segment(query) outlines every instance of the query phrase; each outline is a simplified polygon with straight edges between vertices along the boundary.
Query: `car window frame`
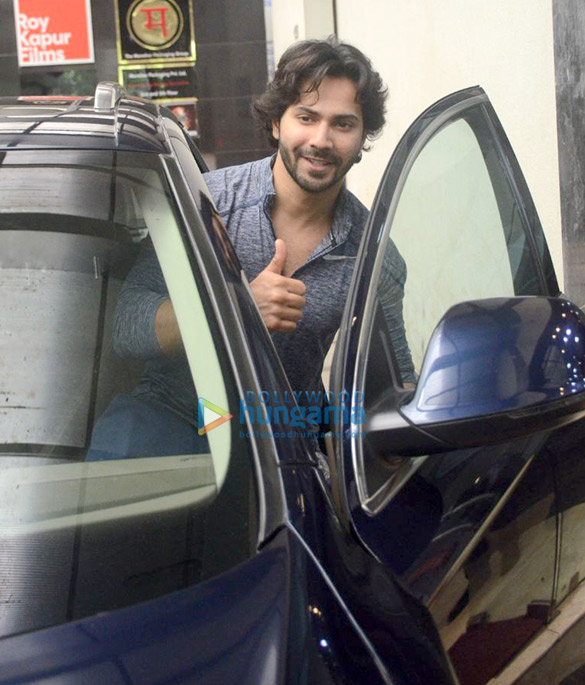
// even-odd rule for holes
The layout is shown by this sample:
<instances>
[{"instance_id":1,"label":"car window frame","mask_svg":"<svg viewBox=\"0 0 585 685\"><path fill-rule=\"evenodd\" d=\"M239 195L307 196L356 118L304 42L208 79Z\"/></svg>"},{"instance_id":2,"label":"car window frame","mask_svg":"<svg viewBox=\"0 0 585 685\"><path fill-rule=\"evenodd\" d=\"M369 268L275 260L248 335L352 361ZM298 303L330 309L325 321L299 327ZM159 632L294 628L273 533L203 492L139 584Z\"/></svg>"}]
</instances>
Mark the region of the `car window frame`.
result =
<instances>
[{"instance_id":1,"label":"car window frame","mask_svg":"<svg viewBox=\"0 0 585 685\"><path fill-rule=\"evenodd\" d=\"M213 323L222 346L221 354L225 356L241 400L245 397L245 392L251 390L257 397L261 390L254 358L234 300L232 289L241 285L227 280L225 271L209 239L209 234L201 213L201 198L194 195L193 186L188 182L183 166L175 155L163 155L162 159L170 189L180 214L180 226L188 256L206 291ZM250 423L248 415L244 413L246 417L246 430L253 460L253 468L258 506L257 549L287 520L286 498L277 456L279 452L274 438L259 436ZM204 192L211 199L204 180L201 176L200 192ZM252 296L247 292L239 295L247 298Z\"/></svg>"},{"instance_id":2,"label":"car window frame","mask_svg":"<svg viewBox=\"0 0 585 685\"><path fill-rule=\"evenodd\" d=\"M373 332L377 297L370 292L381 266L380 252L384 250L391 233L387 231L396 210L404 184L414 163L429 140L440 130L473 109L478 109L486 125L519 210L522 226L543 295L557 296L559 292L546 242L532 197L508 139L486 94L480 87L473 87L446 96L424 111L412 124L394 150L378 189L358 254L349 297L343 317L332 372L332 383L335 394L346 392L349 397L365 388L367 363ZM372 521L426 457L412 460L399 475L395 489L369 504L366 501L367 486L359 462L363 459L362 440L355 426L345 424L336 438L334 451L343 495L340 504L343 514L359 525L366 525L367 520ZM396 411L397 429L401 420L406 428L407 423L397 411L399 406L412 396L412 390L402 386L399 372L392 354L388 354L388 375L392 380L391 404ZM539 253L533 229L540 233L544 245L543 256Z\"/></svg>"}]
</instances>

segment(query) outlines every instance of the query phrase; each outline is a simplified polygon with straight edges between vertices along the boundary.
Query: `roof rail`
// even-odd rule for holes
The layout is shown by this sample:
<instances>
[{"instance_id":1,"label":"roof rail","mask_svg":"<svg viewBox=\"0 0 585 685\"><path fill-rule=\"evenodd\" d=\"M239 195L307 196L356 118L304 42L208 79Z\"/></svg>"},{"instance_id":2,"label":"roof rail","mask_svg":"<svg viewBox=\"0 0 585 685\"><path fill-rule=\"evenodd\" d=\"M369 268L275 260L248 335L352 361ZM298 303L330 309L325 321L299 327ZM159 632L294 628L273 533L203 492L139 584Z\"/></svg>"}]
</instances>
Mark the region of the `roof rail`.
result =
<instances>
[{"instance_id":1,"label":"roof rail","mask_svg":"<svg viewBox=\"0 0 585 685\"><path fill-rule=\"evenodd\" d=\"M113 82L102 81L96 85L94 100L94 108L99 111L110 111L115 109L117 103L126 93L120 84Z\"/></svg>"}]
</instances>

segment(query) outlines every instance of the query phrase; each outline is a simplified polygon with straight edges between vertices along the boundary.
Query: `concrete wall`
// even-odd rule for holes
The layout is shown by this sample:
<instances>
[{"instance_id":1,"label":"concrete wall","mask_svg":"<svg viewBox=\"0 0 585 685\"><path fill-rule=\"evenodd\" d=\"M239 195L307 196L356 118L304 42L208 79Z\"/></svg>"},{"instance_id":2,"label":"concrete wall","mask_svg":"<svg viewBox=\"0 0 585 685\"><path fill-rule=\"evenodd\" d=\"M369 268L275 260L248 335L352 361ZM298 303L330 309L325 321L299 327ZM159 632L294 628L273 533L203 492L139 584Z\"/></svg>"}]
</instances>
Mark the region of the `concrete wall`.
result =
<instances>
[{"instance_id":1,"label":"concrete wall","mask_svg":"<svg viewBox=\"0 0 585 685\"><path fill-rule=\"evenodd\" d=\"M289 44L300 40L315 38L324 38L335 33L335 0L265 0L271 7L273 25L272 29L274 45L274 52L276 63Z\"/></svg>"},{"instance_id":2,"label":"concrete wall","mask_svg":"<svg viewBox=\"0 0 585 685\"><path fill-rule=\"evenodd\" d=\"M371 201L387 159L399 138L418 113L445 94L472 85L481 85L487 92L507 132L528 182L547 236L559 279L563 267L557 144L552 0L441 0L367 0L357 3L352 0L337 0L338 33L341 38L354 43L365 51L382 74L390 89L387 127L383 136L359 167L351 173L349 185L367 204Z\"/></svg>"},{"instance_id":3,"label":"concrete wall","mask_svg":"<svg viewBox=\"0 0 585 685\"><path fill-rule=\"evenodd\" d=\"M447 93L472 85L481 85L487 92L508 134L526 177L546 233L558 276L561 283L563 266L558 161L552 0L397 0L335 0L338 38L355 44L369 56L389 86L388 124L384 134L349 176L349 186L367 206L371 204L380 178L395 145L410 123L422 110ZM308 0L273 0L274 26L280 26L278 46L275 33L276 58L294 38L322 37L331 32L326 25L306 22L305 13ZM295 20L294 26L286 23L285 9Z\"/></svg>"}]
</instances>

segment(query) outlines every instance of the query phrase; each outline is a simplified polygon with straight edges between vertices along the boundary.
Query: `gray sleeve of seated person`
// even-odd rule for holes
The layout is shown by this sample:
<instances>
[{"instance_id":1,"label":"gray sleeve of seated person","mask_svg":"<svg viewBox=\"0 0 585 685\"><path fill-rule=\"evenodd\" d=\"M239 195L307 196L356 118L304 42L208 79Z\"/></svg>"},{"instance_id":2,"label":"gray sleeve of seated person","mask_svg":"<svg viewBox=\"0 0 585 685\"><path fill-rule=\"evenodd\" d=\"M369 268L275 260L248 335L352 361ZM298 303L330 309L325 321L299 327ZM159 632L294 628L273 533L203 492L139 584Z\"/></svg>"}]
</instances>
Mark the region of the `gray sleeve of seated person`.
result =
<instances>
[{"instance_id":1,"label":"gray sleeve of seated person","mask_svg":"<svg viewBox=\"0 0 585 685\"><path fill-rule=\"evenodd\" d=\"M120 358L146 360L164 356L155 334L155 316L160 305L169 297L162 272L152 244L149 242L143 246L135 264L129 273L121 289L114 316L113 339L113 348Z\"/></svg>"}]
</instances>

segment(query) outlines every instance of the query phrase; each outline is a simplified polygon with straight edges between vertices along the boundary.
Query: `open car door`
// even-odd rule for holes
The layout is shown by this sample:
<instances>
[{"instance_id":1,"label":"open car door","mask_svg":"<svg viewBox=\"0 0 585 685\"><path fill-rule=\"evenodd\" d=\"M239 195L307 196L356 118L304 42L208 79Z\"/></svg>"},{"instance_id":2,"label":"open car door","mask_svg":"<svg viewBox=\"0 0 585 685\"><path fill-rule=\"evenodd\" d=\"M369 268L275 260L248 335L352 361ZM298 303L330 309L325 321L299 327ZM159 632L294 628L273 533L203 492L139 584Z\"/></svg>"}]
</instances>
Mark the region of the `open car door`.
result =
<instances>
[{"instance_id":1,"label":"open car door","mask_svg":"<svg viewBox=\"0 0 585 685\"><path fill-rule=\"evenodd\" d=\"M410 591L429 607L462 685L486 683L543 625L554 605L558 572L555 551L558 541L554 466L543 446L548 433L585 415L585 333L583 313L560 295L540 222L515 156L486 94L477 86L451 95L429 108L413 124L395 150L379 189L358 259L333 365L332 388L336 397L346 397L347 406L336 433L335 456L339 502L362 542L395 572Z\"/></svg>"}]
</instances>

